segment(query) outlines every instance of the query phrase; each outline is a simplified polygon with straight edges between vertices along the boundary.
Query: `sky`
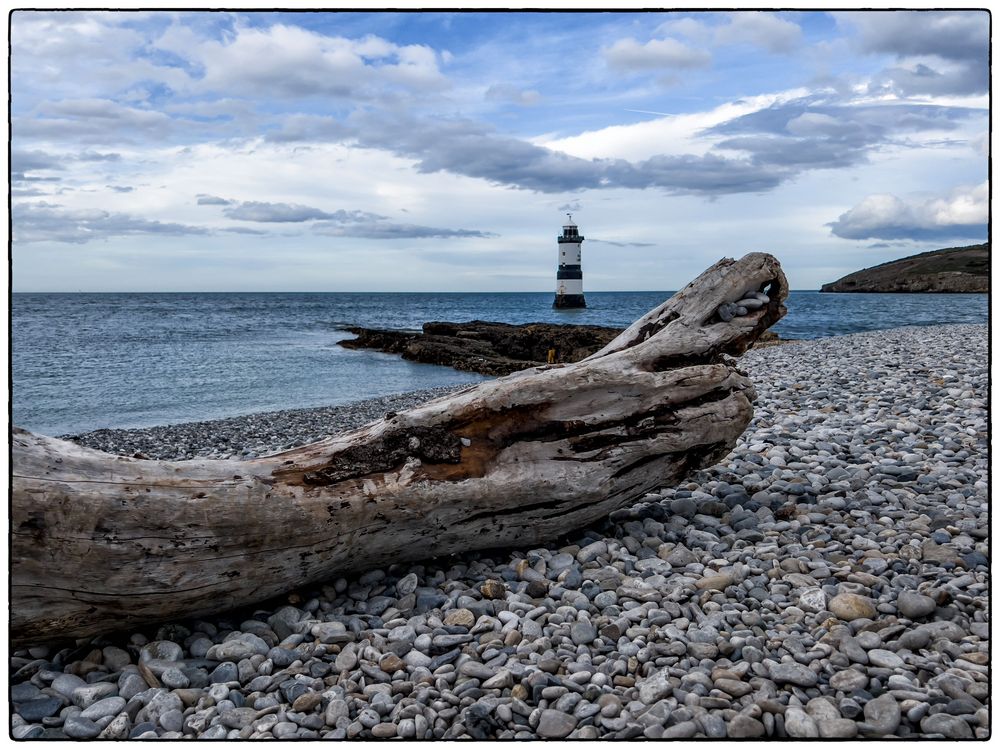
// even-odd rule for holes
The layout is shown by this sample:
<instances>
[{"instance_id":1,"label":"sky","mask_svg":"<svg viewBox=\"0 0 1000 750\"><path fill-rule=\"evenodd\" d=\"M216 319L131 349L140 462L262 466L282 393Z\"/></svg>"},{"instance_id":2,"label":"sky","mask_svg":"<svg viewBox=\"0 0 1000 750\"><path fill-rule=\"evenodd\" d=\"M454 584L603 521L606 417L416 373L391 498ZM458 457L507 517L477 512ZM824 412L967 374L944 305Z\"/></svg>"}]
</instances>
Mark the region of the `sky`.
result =
<instances>
[{"instance_id":1,"label":"sky","mask_svg":"<svg viewBox=\"0 0 1000 750\"><path fill-rule=\"evenodd\" d=\"M927 250L985 241L988 227L989 15L981 10L798 12L333 12L15 11L10 18L12 279L14 291L545 291L554 289L558 234L569 211L583 234L584 290L677 290L718 259L762 250L778 256L793 289L813 289L855 270Z\"/></svg>"}]
</instances>

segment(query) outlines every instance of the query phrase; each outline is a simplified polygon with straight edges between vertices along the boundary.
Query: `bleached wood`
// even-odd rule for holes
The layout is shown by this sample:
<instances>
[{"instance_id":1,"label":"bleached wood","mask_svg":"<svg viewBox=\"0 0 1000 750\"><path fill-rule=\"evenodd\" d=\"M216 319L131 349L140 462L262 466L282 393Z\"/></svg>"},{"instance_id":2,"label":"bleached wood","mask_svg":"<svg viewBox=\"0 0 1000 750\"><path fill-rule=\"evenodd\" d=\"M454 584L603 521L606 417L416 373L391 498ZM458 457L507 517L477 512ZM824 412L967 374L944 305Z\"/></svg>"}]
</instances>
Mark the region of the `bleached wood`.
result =
<instances>
[{"instance_id":1,"label":"bleached wood","mask_svg":"<svg viewBox=\"0 0 1000 750\"><path fill-rule=\"evenodd\" d=\"M753 386L723 355L741 353L783 314L787 283L775 258L755 252L738 261L723 259L596 354L575 364L536 367L477 385L319 443L254 460L151 461L110 455L15 428L12 439L11 634L15 645L82 636L178 617L199 616L266 599L301 585L348 572L466 550L538 544L592 522L727 455L752 416ZM714 315L720 303L734 301L750 288L768 288L772 301L762 309L726 324Z\"/></svg>"}]
</instances>

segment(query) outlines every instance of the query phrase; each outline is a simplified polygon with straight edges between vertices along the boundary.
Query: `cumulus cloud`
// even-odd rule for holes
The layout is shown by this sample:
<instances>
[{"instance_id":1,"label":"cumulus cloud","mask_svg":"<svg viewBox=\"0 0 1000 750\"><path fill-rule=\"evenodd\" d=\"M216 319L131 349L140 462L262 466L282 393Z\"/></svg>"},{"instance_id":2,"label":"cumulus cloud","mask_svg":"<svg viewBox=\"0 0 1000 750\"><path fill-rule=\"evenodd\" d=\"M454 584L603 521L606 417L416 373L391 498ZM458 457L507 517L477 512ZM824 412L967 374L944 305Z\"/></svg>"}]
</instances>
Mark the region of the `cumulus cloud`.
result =
<instances>
[{"instance_id":1,"label":"cumulus cloud","mask_svg":"<svg viewBox=\"0 0 1000 750\"><path fill-rule=\"evenodd\" d=\"M19 84L20 102L29 106L40 94L53 99L99 96L100 92L125 90L139 81L177 85L187 77L178 67L161 65L149 58L150 40L140 27L147 18L138 13L86 11L14 11L10 18L11 76Z\"/></svg>"},{"instance_id":2,"label":"cumulus cloud","mask_svg":"<svg viewBox=\"0 0 1000 750\"><path fill-rule=\"evenodd\" d=\"M357 39L326 35L296 26L277 24L264 28L239 26L221 39L201 39L192 47L190 35L179 29L173 29L158 40L158 47L192 59L198 64L201 74L189 83L196 90L224 91L234 95L270 96L278 98L329 97L365 100L381 96L386 88L423 92L442 90L449 84L438 68L438 54L425 44L397 45L373 35Z\"/></svg>"},{"instance_id":3,"label":"cumulus cloud","mask_svg":"<svg viewBox=\"0 0 1000 750\"><path fill-rule=\"evenodd\" d=\"M704 50L689 46L673 38L655 39L642 43L633 38L622 38L603 50L603 56L611 68L627 72L688 69L708 66L711 62L711 55Z\"/></svg>"},{"instance_id":4,"label":"cumulus cloud","mask_svg":"<svg viewBox=\"0 0 1000 750\"><path fill-rule=\"evenodd\" d=\"M179 236L208 234L206 229L188 225L147 219L120 212L112 212L96 209L73 209L43 202L29 203L15 203L12 209L13 240L23 243L49 241L76 244L83 244L96 240L105 240L118 237L142 235L162 235Z\"/></svg>"},{"instance_id":5,"label":"cumulus cloud","mask_svg":"<svg viewBox=\"0 0 1000 750\"><path fill-rule=\"evenodd\" d=\"M988 182L977 185L957 188L946 196L920 201L906 201L892 194L878 194L868 196L829 225L833 235L847 239L914 240L939 240L982 239L987 235L988 209Z\"/></svg>"},{"instance_id":6,"label":"cumulus cloud","mask_svg":"<svg viewBox=\"0 0 1000 750\"><path fill-rule=\"evenodd\" d=\"M985 181L977 186L958 188L945 198L937 198L927 202L923 207L930 217L931 221L938 226L953 225L957 226L978 225L985 225L989 217L989 185Z\"/></svg>"}]
</instances>

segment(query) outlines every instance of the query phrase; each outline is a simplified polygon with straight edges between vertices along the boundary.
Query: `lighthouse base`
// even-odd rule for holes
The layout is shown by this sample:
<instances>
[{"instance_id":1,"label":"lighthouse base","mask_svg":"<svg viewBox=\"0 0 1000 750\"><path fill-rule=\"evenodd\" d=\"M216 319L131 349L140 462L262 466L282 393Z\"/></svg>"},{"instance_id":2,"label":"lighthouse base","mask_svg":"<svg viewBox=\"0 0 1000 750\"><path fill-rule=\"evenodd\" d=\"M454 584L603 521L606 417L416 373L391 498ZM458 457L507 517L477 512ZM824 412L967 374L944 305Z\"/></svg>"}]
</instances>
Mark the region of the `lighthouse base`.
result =
<instances>
[{"instance_id":1,"label":"lighthouse base","mask_svg":"<svg viewBox=\"0 0 1000 750\"><path fill-rule=\"evenodd\" d=\"M585 299L583 294L557 294L553 304L553 308L561 309L580 308L585 308L586 304Z\"/></svg>"}]
</instances>

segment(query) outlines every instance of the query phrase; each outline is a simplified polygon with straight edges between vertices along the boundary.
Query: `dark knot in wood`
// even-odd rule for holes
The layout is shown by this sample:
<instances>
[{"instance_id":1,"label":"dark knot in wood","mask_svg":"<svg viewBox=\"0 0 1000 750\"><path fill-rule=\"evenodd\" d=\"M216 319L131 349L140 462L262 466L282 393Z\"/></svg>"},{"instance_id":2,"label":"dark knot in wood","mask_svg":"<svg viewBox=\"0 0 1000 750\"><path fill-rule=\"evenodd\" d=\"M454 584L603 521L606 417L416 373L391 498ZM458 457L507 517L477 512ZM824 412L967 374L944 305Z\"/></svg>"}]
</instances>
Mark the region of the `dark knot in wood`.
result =
<instances>
[{"instance_id":1,"label":"dark knot in wood","mask_svg":"<svg viewBox=\"0 0 1000 750\"><path fill-rule=\"evenodd\" d=\"M352 446L332 456L330 464L324 468L303 474L303 482L308 485L323 486L349 479L391 470L404 463L407 459L416 458L431 464L458 464L461 460L461 439L447 429L437 426L416 426L386 433L371 442Z\"/></svg>"}]
</instances>

